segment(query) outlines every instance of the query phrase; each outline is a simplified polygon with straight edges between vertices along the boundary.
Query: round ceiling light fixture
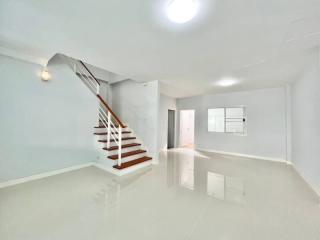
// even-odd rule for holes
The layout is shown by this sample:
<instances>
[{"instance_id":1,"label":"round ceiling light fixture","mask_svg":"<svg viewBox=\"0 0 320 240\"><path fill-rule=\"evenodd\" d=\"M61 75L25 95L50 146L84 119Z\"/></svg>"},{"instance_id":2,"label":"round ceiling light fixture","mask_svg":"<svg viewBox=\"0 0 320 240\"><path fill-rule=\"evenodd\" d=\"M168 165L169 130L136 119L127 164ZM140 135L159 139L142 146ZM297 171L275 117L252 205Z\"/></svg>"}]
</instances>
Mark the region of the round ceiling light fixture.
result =
<instances>
[{"instance_id":1,"label":"round ceiling light fixture","mask_svg":"<svg viewBox=\"0 0 320 240\"><path fill-rule=\"evenodd\" d=\"M238 83L239 81L238 79L230 77L226 77L222 79L217 82L216 85L223 87L227 87L232 86Z\"/></svg>"},{"instance_id":2,"label":"round ceiling light fixture","mask_svg":"<svg viewBox=\"0 0 320 240\"><path fill-rule=\"evenodd\" d=\"M198 4L197 0L170 0L167 6L166 12L168 17L172 22L179 23L184 23L189 21L194 18L197 13L198 9Z\"/></svg>"}]
</instances>

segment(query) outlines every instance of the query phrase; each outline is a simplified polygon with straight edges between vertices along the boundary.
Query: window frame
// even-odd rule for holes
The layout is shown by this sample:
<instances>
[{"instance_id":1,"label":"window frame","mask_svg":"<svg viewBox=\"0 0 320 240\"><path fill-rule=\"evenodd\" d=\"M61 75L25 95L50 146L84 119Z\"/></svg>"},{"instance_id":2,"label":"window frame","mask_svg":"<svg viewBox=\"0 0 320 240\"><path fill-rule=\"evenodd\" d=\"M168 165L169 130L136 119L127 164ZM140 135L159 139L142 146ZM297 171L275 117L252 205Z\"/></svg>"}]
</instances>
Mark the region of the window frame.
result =
<instances>
[{"instance_id":1,"label":"window frame","mask_svg":"<svg viewBox=\"0 0 320 240\"><path fill-rule=\"evenodd\" d=\"M244 106L231 106L229 107L215 107L207 108L207 129L208 133L223 134L229 134L233 135L246 136L247 134L247 116L246 107ZM227 109L231 109L234 108L242 108L243 110L243 118L241 119L244 119L243 132L233 132L227 131L227 119L226 115ZM224 130L223 132L217 131L209 131L209 110L213 110L211 109L224 109ZM233 118L228 118L231 119Z\"/></svg>"}]
</instances>

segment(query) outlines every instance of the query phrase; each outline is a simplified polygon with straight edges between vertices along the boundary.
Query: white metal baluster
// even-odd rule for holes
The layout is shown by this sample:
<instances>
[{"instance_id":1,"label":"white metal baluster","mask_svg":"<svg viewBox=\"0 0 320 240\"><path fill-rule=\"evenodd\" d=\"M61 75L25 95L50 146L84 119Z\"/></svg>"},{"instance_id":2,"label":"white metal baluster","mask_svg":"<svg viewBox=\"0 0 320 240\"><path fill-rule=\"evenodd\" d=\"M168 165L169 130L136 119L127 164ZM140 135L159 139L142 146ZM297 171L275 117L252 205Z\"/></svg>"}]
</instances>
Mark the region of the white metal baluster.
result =
<instances>
[{"instance_id":1,"label":"white metal baluster","mask_svg":"<svg viewBox=\"0 0 320 240\"><path fill-rule=\"evenodd\" d=\"M118 132L118 137L117 134L117 129L115 125L112 121L111 111L107 111L107 114L100 106L99 113L99 118L103 123L103 125L107 127L107 148L110 148L111 142L111 136L115 142L118 146L118 166L120 167L122 163L122 156L121 158L122 150L122 128L120 124L119 123ZM70 58L69 60L68 58L69 64L69 65L82 81L84 81L89 88L98 95L100 94L100 86L98 82L96 82L95 78L91 76L88 76L86 72L85 74L82 67L78 61ZM114 128L111 130L112 125Z\"/></svg>"},{"instance_id":2,"label":"white metal baluster","mask_svg":"<svg viewBox=\"0 0 320 240\"><path fill-rule=\"evenodd\" d=\"M111 130L111 114L109 110L108 113L108 118L107 125L108 123L107 128L107 148L110 148L110 144Z\"/></svg>"},{"instance_id":3,"label":"white metal baluster","mask_svg":"<svg viewBox=\"0 0 320 240\"><path fill-rule=\"evenodd\" d=\"M97 86L96 94L99 95L100 89L100 85L98 83Z\"/></svg>"},{"instance_id":4,"label":"white metal baluster","mask_svg":"<svg viewBox=\"0 0 320 240\"><path fill-rule=\"evenodd\" d=\"M122 146L122 129L120 125L119 124L118 142L119 147L118 148L118 165L120 168L121 164L121 159L122 161L121 156L122 148L121 150Z\"/></svg>"}]
</instances>

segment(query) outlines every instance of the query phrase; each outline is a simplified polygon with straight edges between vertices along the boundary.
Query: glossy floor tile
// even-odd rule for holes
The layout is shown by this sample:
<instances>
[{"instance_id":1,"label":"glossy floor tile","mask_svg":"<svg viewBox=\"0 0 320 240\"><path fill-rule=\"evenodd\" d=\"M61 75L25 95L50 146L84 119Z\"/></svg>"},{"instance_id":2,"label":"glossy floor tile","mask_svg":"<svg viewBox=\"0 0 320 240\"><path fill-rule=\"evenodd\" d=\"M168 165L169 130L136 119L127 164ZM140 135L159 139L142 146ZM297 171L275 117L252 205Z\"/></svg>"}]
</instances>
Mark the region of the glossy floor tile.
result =
<instances>
[{"instance_id":1,"label":"glossy floor tile","mask_svg":"<svg viewBox=\"0 0 320 240\"><path fill-rule=\"evenodd\" d=\"M119 178L93 167L83 169L11 187L0 189L0 240L126 240L130 239L149 240L187 240L191 239L214 240L320 240L320 213L319 200L300 177L288 165L266 161L200 152L189 149L175 149L161 153L159 164L129 176Z\"/></svg>"}]
</instances>

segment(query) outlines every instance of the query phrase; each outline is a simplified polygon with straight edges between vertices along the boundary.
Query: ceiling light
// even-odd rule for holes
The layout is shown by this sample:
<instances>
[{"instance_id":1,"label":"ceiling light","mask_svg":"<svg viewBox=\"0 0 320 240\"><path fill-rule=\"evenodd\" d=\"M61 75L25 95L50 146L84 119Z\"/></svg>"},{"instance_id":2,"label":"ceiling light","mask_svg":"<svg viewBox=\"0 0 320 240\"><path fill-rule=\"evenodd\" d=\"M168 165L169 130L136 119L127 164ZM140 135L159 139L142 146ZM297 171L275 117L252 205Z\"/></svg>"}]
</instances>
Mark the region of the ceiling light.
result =
<instances>
[{"instance_id":1,"label":"ceiling light","mask_svg":"<svg viewBox=\"0 0 320 240\"><path fill-rule=\"evenodd\" d=\"M239 80L235 78L233 78L227 77L229 78L224 78L220 80L216 83L216 85L224 87L228 87L236 84L240 81Z\"/></svg>"},{"instance_id":2,"label":"ceiling light","mask_svg":"<svg viewBox=\"0 0 320 240\"><path fill-rule=\"evenodd\" d=\"M171 0L168 5L166 10L168 18L172 21L176 23L184 23L189 21L193 18L194 18L198 10L198 5L197 0Z\"/></svg>"},{"instance_id":3,"label":"ceiling light","mask_svg":"<svg viewBox=\"0 0 320 240\"><path fill-rule=\"evenodd\" d=\"M49 72L45 69L41 72L41 79L45 81L48 81L51 77Z\"/></svg>"}]
</instances>

